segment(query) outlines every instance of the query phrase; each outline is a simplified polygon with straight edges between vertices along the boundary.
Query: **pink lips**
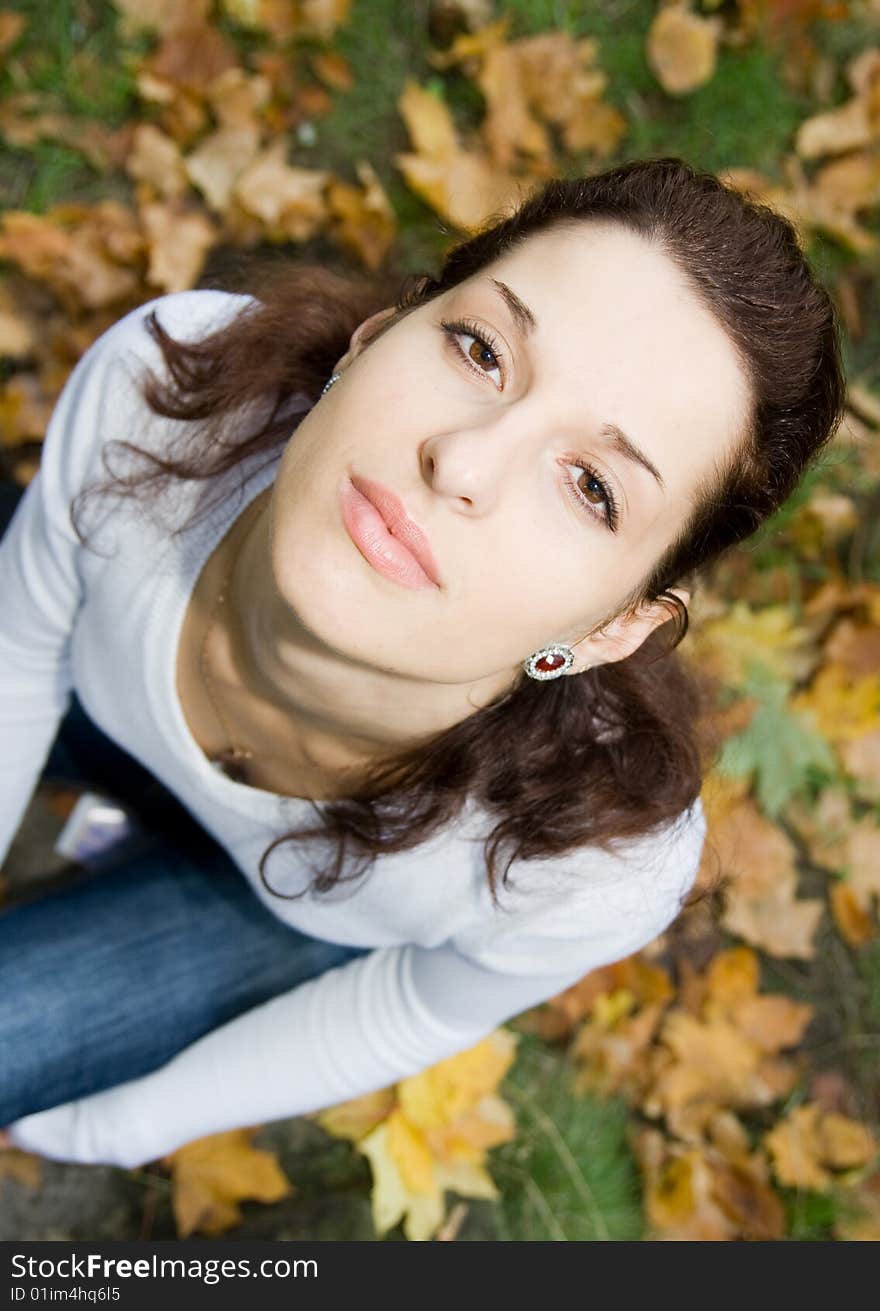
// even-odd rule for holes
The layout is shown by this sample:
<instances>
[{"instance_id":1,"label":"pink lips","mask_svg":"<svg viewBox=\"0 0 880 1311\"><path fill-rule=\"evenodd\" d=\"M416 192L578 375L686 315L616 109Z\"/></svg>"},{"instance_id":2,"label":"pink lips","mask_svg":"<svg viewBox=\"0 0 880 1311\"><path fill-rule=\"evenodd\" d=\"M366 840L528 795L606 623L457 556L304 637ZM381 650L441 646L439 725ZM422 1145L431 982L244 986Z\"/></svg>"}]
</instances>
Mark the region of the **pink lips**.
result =
<instances>
[{"instance_id":1,"label":"pink lips","mask_svg":"<svg viewBox=\"0 0 880 1311\"><path fill-rule=\"evenodd\" d=\"M350 475L343 478L340 490L340 506L344 524L355 545L364 557L379 573L404 586L414 589L435 589L441 586L439 572L426 537L416 523L408 517L400 499L383 485L357 475Z\"/></svg>"}]
</instances>

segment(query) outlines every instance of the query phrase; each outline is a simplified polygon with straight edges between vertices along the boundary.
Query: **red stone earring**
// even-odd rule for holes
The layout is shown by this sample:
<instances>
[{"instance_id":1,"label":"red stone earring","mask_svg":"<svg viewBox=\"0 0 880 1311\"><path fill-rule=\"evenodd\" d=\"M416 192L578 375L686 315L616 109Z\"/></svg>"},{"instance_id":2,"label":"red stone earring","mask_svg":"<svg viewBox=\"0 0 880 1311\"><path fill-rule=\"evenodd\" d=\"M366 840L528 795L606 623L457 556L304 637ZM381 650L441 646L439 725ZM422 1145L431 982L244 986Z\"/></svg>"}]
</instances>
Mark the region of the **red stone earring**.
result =
<instances>
[{"instance_id":1,"label":"red stone earring","mask_svg":"<svg viewBox=\"0 0 880 1311\"><path fill-rule=\"evenodd\" d=\"M563 644L554 643L545 647L534 653L522 664L527 675L538 680L552 679L561 676L572 666L574 659L574 654L571 648Z\"/></svg>"}]
</instances>

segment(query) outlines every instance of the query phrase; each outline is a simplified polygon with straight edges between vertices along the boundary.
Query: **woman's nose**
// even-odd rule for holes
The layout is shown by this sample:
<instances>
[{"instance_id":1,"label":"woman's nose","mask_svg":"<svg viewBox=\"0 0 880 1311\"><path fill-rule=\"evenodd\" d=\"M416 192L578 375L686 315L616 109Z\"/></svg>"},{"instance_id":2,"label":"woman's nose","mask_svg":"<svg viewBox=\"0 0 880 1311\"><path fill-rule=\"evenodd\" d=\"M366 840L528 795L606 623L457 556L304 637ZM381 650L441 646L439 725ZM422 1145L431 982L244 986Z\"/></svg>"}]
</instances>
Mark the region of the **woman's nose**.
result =
<instances>
[{"instance_id":1,"label":"woman's nose","mask_svg":"<svg viewBox=\"0 0 880 1311\"><path fill-rule=\"evenodd\" d=\"M473 514L484 514L490 511L502 493L505 473L509 475L514 456L509 442L500 432L497 425L486 425L479 428L462 429L437 435L425 441L420 452L423 475L435 493L456 503L463 511ZM508 446L507 450L502 449L502 441Z\"/></svg>"}]
</instances>

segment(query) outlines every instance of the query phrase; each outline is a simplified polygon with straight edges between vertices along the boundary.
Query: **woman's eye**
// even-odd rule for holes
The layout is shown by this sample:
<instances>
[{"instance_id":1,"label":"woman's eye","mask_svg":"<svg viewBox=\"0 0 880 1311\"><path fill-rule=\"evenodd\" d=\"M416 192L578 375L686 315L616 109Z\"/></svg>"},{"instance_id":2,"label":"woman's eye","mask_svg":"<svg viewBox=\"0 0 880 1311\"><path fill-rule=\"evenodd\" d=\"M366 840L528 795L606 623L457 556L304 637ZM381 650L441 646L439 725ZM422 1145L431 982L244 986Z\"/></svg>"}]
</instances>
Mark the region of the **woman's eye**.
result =
<instances>
[{"instance_id":1,"label":"woman's eye","mask_svg":"<svg viewBox=\"0 0 880 1311\"><path fill-rule=\"evenodd\" d=\"M503 381L502 357L499 348L471 325L459 322L442 324L443 329L470 367L489 377L499 388ZM491 376L497 372L497 380Z\"/></svg>"},{"instance_id":2,"label":"woman's eye","mask_svg":"<svg viewBox=\"0 0 880 1311\"><path fill-rule=\"evenodd\" d=\"M575 479L566 474L566 479L576 498L593 513L597 513L596 507L600 507L598 512L600 518L604 519L611 530L616 531L618 525L619 515L615 497L609 485L590 467L579 463L569 463L567 467L578 471Z\"/></svg>"}]
</instances>

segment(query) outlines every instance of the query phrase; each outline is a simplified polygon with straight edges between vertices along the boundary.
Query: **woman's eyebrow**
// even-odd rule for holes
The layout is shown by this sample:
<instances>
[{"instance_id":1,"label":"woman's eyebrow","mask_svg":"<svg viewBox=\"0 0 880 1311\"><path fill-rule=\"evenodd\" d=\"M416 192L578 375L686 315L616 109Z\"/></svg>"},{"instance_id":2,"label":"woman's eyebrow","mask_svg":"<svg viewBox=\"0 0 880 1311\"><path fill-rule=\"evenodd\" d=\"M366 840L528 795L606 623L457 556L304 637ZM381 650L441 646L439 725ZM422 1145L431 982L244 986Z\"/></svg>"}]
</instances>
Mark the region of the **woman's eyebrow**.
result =
<instances>
[{"instance_id":1,"label":"woman's eyebrow","mask_svg":"<svg viewBox=\"0 0 880 1311\"><path fill-rule=\"evenodd\" d=\"M665 482L659 471L646 454L615 423L604 423L600 430L601 435L611 437L613 448L633 463L637 463L650 472L661 489L665 489ZM537 326L537 321L533 313L521 298L505 283L495 278L489 278L492 284L504 300L516 323L524 335L531 333Z\"/></svg>"},{"instance_id":2,"label":"woman's eyebrow","mask_svg":"<svg viewBox=\"0 0 880 1311\"><path fill-rule=\"evenodd\" d=\"M512 289L503 282L491 277L490 281L503 298L517 325L525 336L537 327L537 322L534 315L530 309Z\"/></svg>"}]
</instances>

